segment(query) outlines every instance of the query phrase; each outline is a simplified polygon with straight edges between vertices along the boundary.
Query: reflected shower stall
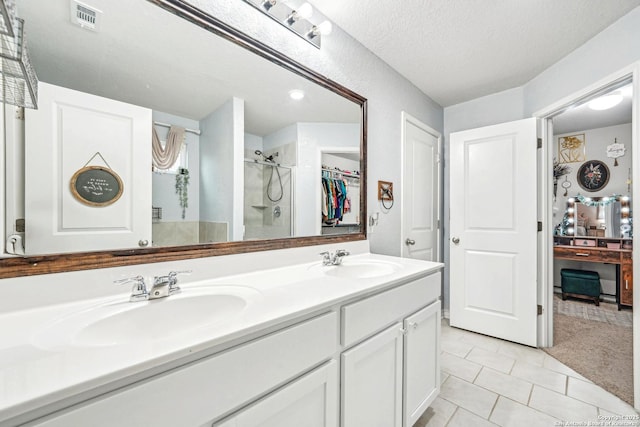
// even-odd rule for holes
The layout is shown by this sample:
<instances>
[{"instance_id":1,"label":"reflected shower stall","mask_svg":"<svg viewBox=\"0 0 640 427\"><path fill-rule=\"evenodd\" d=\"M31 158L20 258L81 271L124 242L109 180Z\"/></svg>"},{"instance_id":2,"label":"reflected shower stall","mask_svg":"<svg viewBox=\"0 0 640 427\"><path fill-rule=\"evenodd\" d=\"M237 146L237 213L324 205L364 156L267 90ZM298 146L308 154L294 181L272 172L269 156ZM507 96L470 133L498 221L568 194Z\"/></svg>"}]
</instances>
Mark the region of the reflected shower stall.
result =
<instances>
[{"instance_id":1,"label":"reflected shower stall","mask_svg":"<svg viewBox=\"0 0 640 427\"><path fill-rule=\"evenodd\" d=\"M257 157L253 159L245 159L244 164L244 240L281 238L293 236L293 177L294 167L277 163L278 151L268 155L257 149L253 154Z\"/></svg>"}]
</instances>

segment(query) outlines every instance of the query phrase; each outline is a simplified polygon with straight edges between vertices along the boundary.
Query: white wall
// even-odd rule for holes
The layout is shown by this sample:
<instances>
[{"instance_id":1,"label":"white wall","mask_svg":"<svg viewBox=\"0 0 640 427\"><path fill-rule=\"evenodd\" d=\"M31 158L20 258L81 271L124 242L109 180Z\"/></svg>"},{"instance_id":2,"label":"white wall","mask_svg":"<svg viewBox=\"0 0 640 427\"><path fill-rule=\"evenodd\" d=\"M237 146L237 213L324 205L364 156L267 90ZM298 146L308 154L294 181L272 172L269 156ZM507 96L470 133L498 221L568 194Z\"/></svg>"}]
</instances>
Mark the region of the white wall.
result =
<instances>
[{"instance_id":1,"label":"white wall","mask_svg":"<svg viewBox=\"0 0 640 427\"><path fill-rule=\"evenodd\" d=\"M293 124L267 135L263 136L263 147L261 150L266 153L278 149L278 148L293 143L296 147L298 139L298 129L296 124ZM279 163L285 164L291 166L297 164L297 150L293 151L294 152L288 151L287 153L279 152L279 156L275 160Z\"/></svg>"},{"instance_id":2,"label":"white wall","mask_svg":"<svg viewBox=\"0 0 640 427\"><path fill-rule=\"evenodd\" d=\"M263 141L262 137L253 134L245 133L244 136L244 147L246 151L245 154L245 158L254 158L255 156L253 153L257 150L263 151ZM251 154L250 156L246 154Z\"/></svg>"},{"instance_id":3,"label":"white wall","mask_svg":"<svg viewBox=\"0 0 640 427\"><path fill-rule=\"evenodd\" d=\"M209 178L200 181L200 221L229 222L229 240L242 240L243 216L244 162L244 101L234 97L218 109L200 121L201 134L200 139L200 167L201 175Z\"/></svg>"},{"instance_id":4,"label":"white wall","mask_svg":"<svg viewBox=\"0 0 640 427\"><path fill-rule=\"evenodd\" d=\"M368 209L370 213L377 209L375 202L377 180L392 181L399 186L401 174L400 148L401 144L401 111L404 110L439 132L443 131L443 109L379 58L335 25L331 36L323 37L321 49L317 49L249 5L236 0L191 0L190 2L226 23L240 30L302 64L364 96L368 101L368 181L367 194L370 201ZM396 206L388 215L381 216L379 224L369 235L372 252L400 256L400 202ZM314 13L314 20L323 21L320 13Z\"/></svg>"},{"instance_id":5,"label":"white wall","mask_svg":"<svg viewBox=\"0 0 640 427\"><path fill-rule=\"evenodd\" d=\"M153 173L152 182L152 203L154 207L161 207L163 215L162 221L199 221L200 208L199 207L200 191L199 187L200 177L199 152L199 135L187 132L185 140L187 147L188 167L190 178L188 189L188 207L185 212L185 218L182 220L182 209L179 204L179 198L175 191L175 183L176 175L167 173ZM153 111L152 116L154 121L165 123L192 129L199 129L198 121L177 116L162 112ZM169 129L164 127L154 126L161 140L165 140Z\"/></svg>"},{"instance_id":6,"label":"white wall","mask_svg":"<svg viewBox=\"0 0 640 427\"><path fill-rule=\"evenodd\" d=\"M555 102L597 82L640 59L640 7L637 7L568 55L541 73L523 86L445 108L444 112L445 142L444 146L445 158L444 172L445 176L445 209L449 207L448 150L449 133L453 132L530 117L537 111L549 106ZM444 221L444 262L449 263L449 223ZM445 266L443 297L445 309L449 304L449 271ZM447 211L444 218L448 218Z\"/></svg>"},{"instance_id":7,"label":"white wall","mask_svg":"<svg viewBox=\"0 0 640 427\"><path fill-rule=\"evenodd\" d=\"M554 204L554 226L562 220L568 198L580 194L584 196L597 197L610 196L614 194L621 195L627 195L627 181L629 170L632 165L631 160L632 146L631 148L632 124L627 124L574 132L567 134L554 135L553 148L556 159L558 150L558 138L562 136L580 134L585 134L585 160L602 160L610 170L610 177L608 183L602 190L595 192L587 192L581 188L577 182L577 171L583 162L572 163L568 164L571 168L571 172L565 176L572 185L568 190L568 196L564 198L564 190L560 184L566 180L564 176L559 179L556 200ZM625 156L618 158L618 166L614 166L614 159L606 156L606 147L614 142L614 138L619 143L624 144L626 149Z\"/></svg>"}]
</instances>

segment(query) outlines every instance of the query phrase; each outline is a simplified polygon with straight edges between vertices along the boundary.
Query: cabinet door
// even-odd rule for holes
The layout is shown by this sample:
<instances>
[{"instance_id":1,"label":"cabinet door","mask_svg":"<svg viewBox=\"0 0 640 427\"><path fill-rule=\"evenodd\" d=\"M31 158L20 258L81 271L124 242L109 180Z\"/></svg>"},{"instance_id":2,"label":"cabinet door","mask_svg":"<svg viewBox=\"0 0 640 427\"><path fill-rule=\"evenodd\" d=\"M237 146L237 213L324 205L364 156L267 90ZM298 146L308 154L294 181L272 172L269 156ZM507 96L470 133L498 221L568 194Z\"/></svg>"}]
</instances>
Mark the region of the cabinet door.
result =
<instances>
[{"instance_id":1,"label":"cabinet door","mask_svg":"<svg viewBox=\"0 0 640 427\"><path fill-rule=\"evenodd\" d=\"M392 326L342 354L342 427L402 427L402 355L403 349L402 340L403 332L401 323L397 323Z\"/></svg>"},{"instance_id":2,"label":"cabinet door","mask_svg":"<svg viewBox=\"0 0 640 427\"><path fill-rule=\"evenodd\" d=\"M441 316L440 301L437 301L406 319L404 325L406 332L404 340L404 427L411 427L430 405L439 393L440 387L440 338Z\"/></svg>"},{"instance_id":3,"label":"cabinet door","mask_svg":"<svg viewBox=\"0 0 640 427\"><path fill-rule=\"evenodd\" d=\"M242 410L221 422L213 424L213 427L323 427L338 427L338 401L337 364L334 360L288 385L274 392L250 406Z\"/></svg>"}]
</instances>

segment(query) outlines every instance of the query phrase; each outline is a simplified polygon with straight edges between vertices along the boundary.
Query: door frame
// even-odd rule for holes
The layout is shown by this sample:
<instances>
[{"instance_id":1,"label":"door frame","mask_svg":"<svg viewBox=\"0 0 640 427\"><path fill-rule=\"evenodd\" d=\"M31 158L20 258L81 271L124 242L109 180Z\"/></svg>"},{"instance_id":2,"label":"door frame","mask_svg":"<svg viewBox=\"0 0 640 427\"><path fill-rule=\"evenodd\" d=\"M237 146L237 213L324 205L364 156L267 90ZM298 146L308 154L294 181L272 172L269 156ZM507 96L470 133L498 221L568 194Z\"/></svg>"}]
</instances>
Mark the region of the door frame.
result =
<instances>
[{"instance_id":1,"label":"door frame","mask_svg":"<svg viewBox=\"0 0 640 427\"><path fill-rule=\"evenodd\" d=\"M538 272L539 282L538 291L539 301L546 309L538 321L538 346L548 347L553 344L553 236L549 229L553 224L551 196L553 183L552 176L553 158L554 152L552 148L553 138L552 117L577 104L606 92L623 81L631 79L633 88L632 111L632 182L639 183L632 188L632 200L640 200L640 148L638 144L640 136L640 60L568 96L534 113L533 117L541 119L541 133L543 141L539 161L539 187L538 196L539 216L543 222L545 231L539 236L538 256L539 261ZM636 309L633 313L633 355L640 355L640 310ZM640 357L633 358L635 408L640 410ZM640 271L640 247L634 245L632 254L634 271ZM633 304L636 308L640 307L640 288L633 294Z\"/></svg>"},{"instance_id":2,"label":"door frame","mask_svg":"<svg viewBox=\"0 0 640 427\"><path fill-rule=\"evenodd\" d=\"M442 157L442 134L405 111L401 111L401 140L400 155L401 159L400 182L400 192L401 210L400 212L401 230L399 246L400 250L400 256L402 256L404 245L405 228L404 213L406 207L405 198L405 187L404 183L405 161L406 129L408 122L437 138L437 158L436 162L438 182L435 187L437 192L436 198L437 208L437 222L436 261L441 262L443 252L442 243L443 245L442 232L442 211L443 207L442 200L443 191L442 186L443 182Z\"/></svg>"}]
</instances>

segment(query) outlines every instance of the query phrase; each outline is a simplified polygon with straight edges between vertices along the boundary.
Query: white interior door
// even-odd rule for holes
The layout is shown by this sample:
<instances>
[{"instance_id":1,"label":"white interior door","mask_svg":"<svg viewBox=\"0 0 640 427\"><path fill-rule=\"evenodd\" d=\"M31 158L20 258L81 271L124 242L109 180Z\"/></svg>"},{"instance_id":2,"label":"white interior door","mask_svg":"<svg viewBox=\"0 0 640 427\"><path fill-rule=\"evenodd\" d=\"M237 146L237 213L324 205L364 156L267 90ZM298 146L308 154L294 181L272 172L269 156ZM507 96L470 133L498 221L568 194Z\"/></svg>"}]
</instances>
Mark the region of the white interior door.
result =
<instances>
[{"instance_id":1,"label":"white interior door","mask_svg":"<svg viewBox=\"0 0 640 427\"><path fill-rule=\"evenodd\" d=\"M433 261L439 261L438 217L439 209L439 148L440 134L403 112L403 162L402 201L402 257Z\"/></svg>"},{"instance_id":2,"label":"white interior door","mask_svg":"<svg viewBox=\"0 0 640 427\"><path fill-rule=\"evenodd\" d=\"M26 110L25 123L25 215L26 227L25 246L27 254L57 253L137 247L151 243L151 140L152 110L44 83L39 84L39 110ZM71 177L85 166L106 166L121 178L122 195L114 203L104 206L94 206L83 203L73 196L70 186Z\"/></svg>"},{"instance_id":3,"label":"white interior door","mask_svg":"<svg viewBox=\"0 0 640 427\"><path fill-rule=\"evenodd\" d=\"M536 235L537 231L536 202L537 198L536 171L536 119L533 118L451 134L450 198L451 202L450 213L451 236L450 251L450 324L454 326L532 346L536 346L537 296Z\"/></svg>"}]
</instances>

